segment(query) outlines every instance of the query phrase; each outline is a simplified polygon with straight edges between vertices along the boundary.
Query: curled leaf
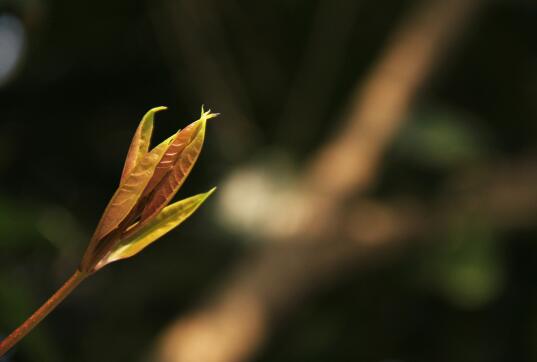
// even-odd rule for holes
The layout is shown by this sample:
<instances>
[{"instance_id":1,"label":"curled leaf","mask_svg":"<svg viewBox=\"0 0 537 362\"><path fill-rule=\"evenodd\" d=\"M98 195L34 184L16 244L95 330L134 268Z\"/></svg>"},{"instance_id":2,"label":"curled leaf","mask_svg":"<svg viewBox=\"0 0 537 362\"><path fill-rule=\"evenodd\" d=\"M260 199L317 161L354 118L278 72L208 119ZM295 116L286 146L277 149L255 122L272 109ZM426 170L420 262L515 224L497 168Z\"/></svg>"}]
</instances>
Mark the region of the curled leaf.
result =
<instances>
[{"instance_id":1,"label":"curled leaf","mask_svg":"<svg viewBox=\"0 0 537 362\"><path fill-rule=\"evenodd\" d=\"M162 106L151 109L147 112L142 119L134 135L129 148L122 173L120 183L123 183L128 176L146 153L148 152L154 123L154 117L155 113L167 109L167 107Z\"/></svg>"},{"instance_id":2,"label":"curled leaf","mask_svg":"<svg viewBox=\"0 0 537 362\"><path fill-rule=\"evenodd\" d=\"M181 151L176 156L174 163L165 164L166 171L154 176L152 180L159 183L154 188L149 196L141 215L141 223L145 222L160 212L164 206L168 204L182 185L192 169L202 149L205 135L206 121L211 118L218 116L209 111L203 112L199 120L193 123L178 133L177 138L179 144L184 145Z\"/></svg>"},{"instance_id":3,"label":"curled leaf","mask_svg":"<svg viewBox=\"0 0 537 362\"><path fill-rule=\"evenodd\" d=\"M118 188L108 204L94 233L83 259L83 264L87 265L91 264L90 259L93 259L93 252L101 242L101 240L119 226L122 221L126 218L136 205L143 191L152 175L156 166L162 157L169 143L173 140L173 136L163 142L148 153L146 153L125 180Z\"/></svg>"},{"instance_id":4,"label":"curled leaf","mask_svg":"<svg viewBox=\"0 0 537 362\"><path fill-rule=\"evenodd\" d=\"M191 130L195 128L193 123L181 131L178 131L174 140L169 146L164 155L164 156L156 167L153 175L144 191L144 195L147 195L153 191L155 187L169 171L173 168L176 161L190 141L191 137Z\"/></svg>"},{"instance_id":5,"label":"curled leaf","mask_svg":"<svg viewBox=\"0 0 537 362\"><path fill-rule=\"evenodd\" d=\"M125 218L135 205L146 186L153 173L156 166L162 157L168 144L172 140L167 140L155 148L144 156L116 191L104 213L95 233L95 238L98 239L112 231Z\"/></svg>"},{"instance_id":6,"label":"curled leaf","mask_svg":"<svg viewBox=\"0 0 537 362\"><path fill-rule=\"evenodd\" d=\"M202 111L200 119L178 132L148 152L155 113L166 108L158 106L146 113L139 125L131 143L125 164L120 184L106 208L91 239L80 266L81 272L92 272L111 261L124 258L135 254L157 238L187 218L214 190L181 201L165 208L188 176L201 151L205 134L206 120L218 116L208 111Z\"/></svg>"}]
</instances>

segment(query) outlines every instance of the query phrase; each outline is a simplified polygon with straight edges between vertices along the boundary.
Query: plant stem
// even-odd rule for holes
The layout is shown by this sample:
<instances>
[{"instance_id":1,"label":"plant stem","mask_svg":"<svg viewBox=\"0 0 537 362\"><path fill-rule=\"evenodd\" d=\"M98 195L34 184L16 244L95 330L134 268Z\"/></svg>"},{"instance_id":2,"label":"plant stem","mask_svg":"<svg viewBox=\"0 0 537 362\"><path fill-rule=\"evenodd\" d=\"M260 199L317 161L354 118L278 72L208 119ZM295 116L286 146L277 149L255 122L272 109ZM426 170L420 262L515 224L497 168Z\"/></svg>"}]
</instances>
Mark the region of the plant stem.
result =
<instances>
[{"instance_id":1,"label":"plant stem","mask_svg":"<svg viewBox=\"0 0 537 362\"><path fill-rule=\"evenodd\" d=\"M70 294L89 274L77 270L52 296L23 323L8 336L0 342L0 358L6 353L24 337L36 326Z\"/></svg>"}]
</instances>

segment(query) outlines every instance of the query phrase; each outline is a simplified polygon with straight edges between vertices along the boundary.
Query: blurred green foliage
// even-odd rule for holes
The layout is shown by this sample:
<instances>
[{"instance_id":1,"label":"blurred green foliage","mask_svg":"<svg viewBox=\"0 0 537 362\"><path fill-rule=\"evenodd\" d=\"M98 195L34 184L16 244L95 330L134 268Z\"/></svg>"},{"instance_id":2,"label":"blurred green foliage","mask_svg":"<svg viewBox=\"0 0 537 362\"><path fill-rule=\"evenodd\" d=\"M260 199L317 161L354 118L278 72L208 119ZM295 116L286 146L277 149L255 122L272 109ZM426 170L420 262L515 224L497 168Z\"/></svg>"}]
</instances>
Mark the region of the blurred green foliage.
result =
<instances>
[{"instance_id":1,"label":"blurred green foliage","mask_svg":"<svg viewBox=\"0 0 537 362\"><path fill-rule=\"evenodd\" d=\"M440 106L419 111L412 115L399 135L395 143L395 152L402 157L409 159L414 163L425 167L442 170L451 170L485 160L491 156L489 141L484 130L476 129L475 121L467 115L444 109Z\"/></svg>"},{"instance_id":2,"label":"blurred green foliage","mask_svg":"<svg viewBox=\"0 0 537 362\"><path fill-rule=\"evenodd\" d=\"M462 308L479 308L495 299L502 292L505 275L505 267L502 257L502 248L496 239L496 234L492 226L484 220L472 218L472 215L466 215L462 214L458 220L454 220L452 225L448 228L446 235L441 235L433 247L424 258L424 278L428 278L432 288L437 290L447 300Z\"/></svg>"}]
</instances>

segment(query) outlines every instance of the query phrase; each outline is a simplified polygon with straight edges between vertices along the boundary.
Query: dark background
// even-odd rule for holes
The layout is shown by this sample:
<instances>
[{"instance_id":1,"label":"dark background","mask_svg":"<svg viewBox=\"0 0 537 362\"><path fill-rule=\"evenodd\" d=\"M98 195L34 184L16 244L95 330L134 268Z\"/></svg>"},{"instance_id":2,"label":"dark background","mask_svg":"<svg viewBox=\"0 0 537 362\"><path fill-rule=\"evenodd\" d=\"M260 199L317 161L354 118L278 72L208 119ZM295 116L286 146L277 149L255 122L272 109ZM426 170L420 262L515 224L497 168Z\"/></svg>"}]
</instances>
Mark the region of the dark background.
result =
<instances>
[{"instance_id":1,"label":"dark background","mask_svg":"<svg viewBox=\"0 0 537 362\"><path fill-rule=\"evenodd\" d=\"M298 168L337 126L351 89L362 80L377 59L389 35L415 2L407 1L337 1L326 10L328 25L316 35L318 1L191 1L174 7L173 1L106 1L16 0L0 2L0 332L7 334L56 289L77 265L98 218L117 184L129 141L142 115L152 106L167 105L169 110L157 116L155 139L159 140L198 118L201 103L223 115L209 123L204 151L179 196L185 197L219 185L241 165L285 162L285 167ZM303 301L275 327L254 361L537 361L537 224L534 214L500 231L485 217L460 215L459 221L376 267L341 276ZM398 194L426 201L441 198L443 187L453 174L501 161L508 164L524 159L533 170L537 129L537 6L531 1L487 1L419 92L406 122L386 154L377 183L367 194L381 199ZM135 258L109 266L86 282L18 347L11 361L138 361L170 321L197 306L252 247L252 236L222 218L218 193L183 225ZM294 83L310 60L325 56L327 68L303 79L303 90L324 82L320 93L299 94L298 106L289 108ZM317 50L315 41L324 42Z\"/></svg>"}]
</instances>

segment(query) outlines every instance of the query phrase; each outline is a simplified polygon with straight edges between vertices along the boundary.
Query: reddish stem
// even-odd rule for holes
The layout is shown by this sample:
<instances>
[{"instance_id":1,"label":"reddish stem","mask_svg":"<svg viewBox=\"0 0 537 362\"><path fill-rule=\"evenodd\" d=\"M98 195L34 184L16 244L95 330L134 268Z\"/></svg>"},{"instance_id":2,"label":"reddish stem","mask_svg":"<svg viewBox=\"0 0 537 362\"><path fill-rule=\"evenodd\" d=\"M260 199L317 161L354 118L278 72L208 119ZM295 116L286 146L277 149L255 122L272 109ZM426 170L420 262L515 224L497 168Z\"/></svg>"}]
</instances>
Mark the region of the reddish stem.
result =
<instances>
[{"instance_id":1,"label":"reddish stem","mask_svg":"<svg viewBox=\"0 0 537 362\"><path fill-rule=\"evenodd\" d=\"M8 336L0 342L0 358L5 354L24 337L36 326L70 294L89 274L81 272L77 270L52 296L23 323Z\"/></svg>"}]
</instances>

